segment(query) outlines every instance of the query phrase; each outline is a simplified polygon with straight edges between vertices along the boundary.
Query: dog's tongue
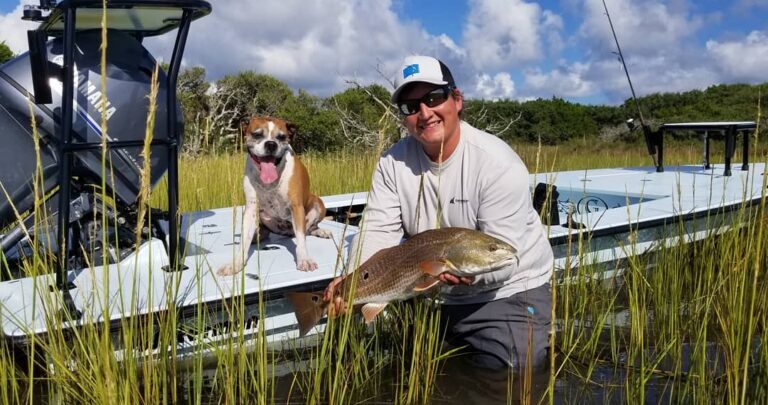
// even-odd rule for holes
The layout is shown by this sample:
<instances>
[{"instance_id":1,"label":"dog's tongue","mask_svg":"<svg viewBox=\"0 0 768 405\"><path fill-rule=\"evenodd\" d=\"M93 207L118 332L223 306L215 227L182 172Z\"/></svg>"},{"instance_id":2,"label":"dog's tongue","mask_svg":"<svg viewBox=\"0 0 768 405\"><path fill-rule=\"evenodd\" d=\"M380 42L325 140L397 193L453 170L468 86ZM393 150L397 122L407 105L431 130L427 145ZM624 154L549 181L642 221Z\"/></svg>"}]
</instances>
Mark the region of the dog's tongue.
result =
<instances>
[{"instance_id":1,"label":"dog's tongue","mask_svg":"<svg viewBox=\"0 0 768 405\"><path fill-rule=\"evenodd\" d=\"M275 159L272 157L261 157L258 162L260 173L260 177L261 181L265 184L270 184L277 180L278 176L275 163Z\"/></svg>"}]
</instances>

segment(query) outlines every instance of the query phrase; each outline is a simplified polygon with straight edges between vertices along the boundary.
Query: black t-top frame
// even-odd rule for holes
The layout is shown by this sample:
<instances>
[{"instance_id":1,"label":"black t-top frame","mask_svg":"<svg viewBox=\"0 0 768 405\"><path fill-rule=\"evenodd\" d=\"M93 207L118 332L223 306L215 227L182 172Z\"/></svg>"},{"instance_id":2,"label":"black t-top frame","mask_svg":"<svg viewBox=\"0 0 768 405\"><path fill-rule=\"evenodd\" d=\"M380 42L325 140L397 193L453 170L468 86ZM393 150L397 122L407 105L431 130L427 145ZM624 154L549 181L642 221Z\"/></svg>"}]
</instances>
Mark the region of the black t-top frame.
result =
<instances>
[{"instance_id":1,"label":"black t-top frame","mask_svg":"<svg viewBox=\"0 0 768 405\"><path fill-rule=\"evenodd\" d=\"M176 87L182 56L191 22L210 13L212 9L208 2L197 0L106 0L107 26L111 29L121 30L140 38L160 35L178 28L177 35L167 74L167 122L168 140L154 140L152 145L159 144L166 147L168 163L168 216L169 222L168 245L170 264L167 270L174 271L181 269L178 246L180 229L178 207L178 157L181 135L177 124ZM61 37L63 41L63 64L59 73L62 80L60 143L59 198L57 231L58 265L56 276L56 287L61 294L64 316L74 319L81 316L74 304L69 290L73 288L67 277L67 265L70 252L68 244L73 155L84 147L72 144L74 77L74 44L77 31L97 29L101 28L103 5L102 0L65 0L59 3L49 0L41 0L40 9L51 11L44 18L39 11L28 15L25 9L25 19L41 22L40 26L35 30L39 36ZM107 148L134 146L132 142L109 141Z\"/></svg>"}]
</instances>

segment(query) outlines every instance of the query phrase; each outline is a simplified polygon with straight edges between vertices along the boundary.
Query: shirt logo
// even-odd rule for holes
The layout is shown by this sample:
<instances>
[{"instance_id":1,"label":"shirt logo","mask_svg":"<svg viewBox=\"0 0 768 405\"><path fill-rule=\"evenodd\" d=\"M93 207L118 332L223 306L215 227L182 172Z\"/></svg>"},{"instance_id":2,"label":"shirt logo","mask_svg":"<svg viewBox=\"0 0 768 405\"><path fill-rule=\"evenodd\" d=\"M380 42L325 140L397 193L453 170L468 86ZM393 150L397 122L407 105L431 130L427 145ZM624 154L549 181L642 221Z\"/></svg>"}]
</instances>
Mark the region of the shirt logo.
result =
<instances>
[{"instance_id":1,"label":"shirt logo","mask_svg":"<svg viewBox=\"0 0 768 405\"><path fill-rule=\"evenodd\" d=\"M461 203L467 203L468 201L469 200L463 199L456 199L454 196L449 202L450 204Z\"/></svg>"},{"instance_id":2,"label":"shirt logo","mask_svg":"<svg viewBox=\"0 0 768 405\"><path fill-rule=\"evenodd\" d=\"M417 64L407 65L403 70L403 79L408 78L408 77L419 73L419 65Z\"/></svg>"}]
</instances>

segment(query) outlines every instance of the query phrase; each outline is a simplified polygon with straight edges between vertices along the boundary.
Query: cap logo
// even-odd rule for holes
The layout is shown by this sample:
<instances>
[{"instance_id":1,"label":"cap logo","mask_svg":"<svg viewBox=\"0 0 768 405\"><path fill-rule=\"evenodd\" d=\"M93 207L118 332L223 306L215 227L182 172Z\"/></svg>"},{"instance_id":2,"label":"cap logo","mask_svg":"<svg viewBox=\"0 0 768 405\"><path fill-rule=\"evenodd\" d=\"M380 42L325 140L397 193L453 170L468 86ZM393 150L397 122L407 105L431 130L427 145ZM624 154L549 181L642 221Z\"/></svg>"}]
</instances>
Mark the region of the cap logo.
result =
<instances>
[{"instance_id":1,"label":"cap logo","mask_svg":"<svg viewBox=\"0 0 768 405\"><path fill-rule=\"evenodd\" d=\"M420 73L419 72L419 65L417 64L413 64L406 66L403 70L403 79L405 79L412 75Z\"/></svg>"}]
</instances>

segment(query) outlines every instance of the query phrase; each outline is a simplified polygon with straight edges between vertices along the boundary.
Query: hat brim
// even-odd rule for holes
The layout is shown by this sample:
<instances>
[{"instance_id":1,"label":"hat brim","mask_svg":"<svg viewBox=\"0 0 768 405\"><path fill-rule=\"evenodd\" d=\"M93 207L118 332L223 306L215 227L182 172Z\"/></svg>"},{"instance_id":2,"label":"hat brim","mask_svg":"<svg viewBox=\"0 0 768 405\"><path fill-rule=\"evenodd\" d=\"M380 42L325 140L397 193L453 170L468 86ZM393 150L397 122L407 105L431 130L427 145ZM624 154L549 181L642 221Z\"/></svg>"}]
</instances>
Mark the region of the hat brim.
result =
<instances>
[{"instance_id":1,"label":"hat brim","mask_svg":"<svg viewBox=\"0 0 768 405\"><path fill-rule=\"evenodd\" d=\"M411 84L416 83L425 83L439 85L446 85L449 83L444 80L433 80L421 78L412 80L409 81L407 80L400 85L392 94L391 99L391 104L397 104L399 96L403 89L404 89Z\"/></svg>"}]
</instances>

